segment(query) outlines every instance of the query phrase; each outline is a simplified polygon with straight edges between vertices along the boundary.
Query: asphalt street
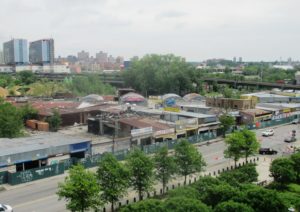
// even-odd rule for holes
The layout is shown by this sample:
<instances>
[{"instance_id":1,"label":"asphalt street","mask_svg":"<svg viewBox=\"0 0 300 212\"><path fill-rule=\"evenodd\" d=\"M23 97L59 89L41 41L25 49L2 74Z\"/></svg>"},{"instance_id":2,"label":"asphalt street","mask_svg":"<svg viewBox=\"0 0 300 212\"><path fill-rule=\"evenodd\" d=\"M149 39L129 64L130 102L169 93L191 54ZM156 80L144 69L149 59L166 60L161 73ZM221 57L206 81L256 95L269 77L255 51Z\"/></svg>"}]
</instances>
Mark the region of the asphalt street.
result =
<instances>
[{"instance_id":1,"label":"asphalt street","mask_svg":"<svg viewBox=\"0 0 300 212\"><path fill-rule=\"evenodd\" d=\"M65 175L61 175L45 179L15 186L7 186L8 190L0 192L0 203L11 205L15 212L40 212L38 211L47 212L53 212L66 211L64 201L58 201L58 198L56 194L58 182L63 182ZM279 152L277 156L263 156L267 158L272 158L281 156L289 153L291 145L299 145L299 140L296 143L288 144L283 141L285 137L291 136L292 130L296 129L296 137L300 139L300 127L296 125L286 125L273 128L275 132L274 136L266 137L262 137L262 133L265 129L256 131L257 138L260 142L262 147L271 147ZM209 145L202 145L198 147L199 150L202 154L209 168L210 167L216 167L222 164L230 164L231 160L224 158L223 153L225 146L223 140Z\"/></svg>"}]
</instances>

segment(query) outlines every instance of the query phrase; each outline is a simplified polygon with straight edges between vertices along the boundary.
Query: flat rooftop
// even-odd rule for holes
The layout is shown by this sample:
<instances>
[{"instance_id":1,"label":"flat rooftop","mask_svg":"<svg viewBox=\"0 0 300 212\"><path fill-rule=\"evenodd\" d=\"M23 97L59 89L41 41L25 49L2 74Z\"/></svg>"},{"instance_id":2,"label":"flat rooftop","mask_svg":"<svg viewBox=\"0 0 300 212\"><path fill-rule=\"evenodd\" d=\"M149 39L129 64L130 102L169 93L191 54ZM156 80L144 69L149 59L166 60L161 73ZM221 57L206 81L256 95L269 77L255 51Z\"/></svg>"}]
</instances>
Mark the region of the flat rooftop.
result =
<instances>
[{"instance_id":1,"label":"flat rooftop","mask_svg":"<svg viewBox=\"0 0 300 212\"><path fill-rule=\"evenodd\" d=\"M135 107L133 110L137 112L142 112L155 115L171 114L176 115L189 117L194 118L207 118L216 117L216 115L205 114L199 113L188 112L184 111L176 112L167 111L156 109L151 109L144 107Z\"/></svg>"},{"instance_id":2,"label":"flat rooftop","mask_svg":"<svg viewBox=\"0 0 300 212\"><path fill-rule=\"evenodd\" d=\"M37 150L41 150L48 149L52 147L56 147L74 144L85 142L89 142L90 140L86 138L75 137L58 133L44 133L46 134L41 134L29 137L15 138L11 139L7 138L0 138L0 157L9 155L23 153Z\"/></svg>"}]
</instances>

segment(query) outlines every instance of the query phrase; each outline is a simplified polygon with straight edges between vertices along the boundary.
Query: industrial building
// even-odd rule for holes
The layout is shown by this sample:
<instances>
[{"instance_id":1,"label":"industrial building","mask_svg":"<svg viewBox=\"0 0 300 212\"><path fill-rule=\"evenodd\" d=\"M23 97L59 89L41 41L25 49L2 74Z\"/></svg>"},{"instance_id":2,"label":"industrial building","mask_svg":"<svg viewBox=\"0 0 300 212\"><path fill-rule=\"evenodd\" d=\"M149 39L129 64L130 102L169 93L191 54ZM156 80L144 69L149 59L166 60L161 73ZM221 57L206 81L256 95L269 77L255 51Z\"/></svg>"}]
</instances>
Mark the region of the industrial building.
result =
<instances>
[{"instance_id":1,"label":"industrial building","mask_svg":"<svg viewBox=\"0 0 300 212\"><path fill-rule=\"evenodd\" d=\"M68 136L63 134L57 133L47 133L29 137L15 138L14 139L2 138L0 140L0 166L2 171L16 172L58 163L63 160L70 158L84 158L89 155L91 155L91 141L83 138Z\"/></svg>"}]
</instances>

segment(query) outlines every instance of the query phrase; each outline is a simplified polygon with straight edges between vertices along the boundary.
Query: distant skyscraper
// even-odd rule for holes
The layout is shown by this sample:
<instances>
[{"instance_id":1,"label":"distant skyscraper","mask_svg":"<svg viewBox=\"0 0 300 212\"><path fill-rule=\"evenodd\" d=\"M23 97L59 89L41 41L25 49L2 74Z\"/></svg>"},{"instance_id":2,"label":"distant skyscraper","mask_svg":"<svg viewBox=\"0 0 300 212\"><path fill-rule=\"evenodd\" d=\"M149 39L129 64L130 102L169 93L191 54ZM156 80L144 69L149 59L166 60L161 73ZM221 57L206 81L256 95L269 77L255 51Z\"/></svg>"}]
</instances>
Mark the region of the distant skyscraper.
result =
<instances>
[{"instance_id":1,"label":"distant skyscraper","mask_svg":"<svg viewBox=\"0 0 300 212\"><path fill-rule=\"evenodd\" d=\"M233 60L234 63L236 63L236 57L234 57Z\"/></svg>"},{"instance_id":2,"label":"distant skyscraper","mask_svg":"<svg viewBox=\"0 0 300 212\"><path fill-rule=\"evenodd\" d=\"M292 59L293 58L289 57L287 62L288 62L289 65L293 64L292 63Z\"/></svg>"},{"instance_id":3,"label":"distant skyscraper","mask_svg":"<svg viewBox=\"0 0 300 212\"><path fill-rule=\"evenodd\" d=\"M119 55L116 59L116 63L119 64L123 64L124 62L124 58L120 56Z\"/></svg>"},{"instance_id":4,"label":"distant skyscraper","mask_svg":"<svg viewBox=\"0 0 300 212\"><path fill-rule=\"evenodd\" d=\"M1 50L0 53L0 64L4 64L3 52Z\"/></svg>"},{"instance_id":5,"label":"distant skyscraper","mask_svg":"<svg viewBox=\"0 0 300 212\"><path fill-rule=\"evenodd\" d=\"M53 65L54 63L54 40L52 39L41 39L43 40L38 40L30 43L29 52L29 59L32 64L39 64L43 65L44 64L48 64Z\"/></svg>"},{"instance_id":6,"label":"distant skyscraper","mask_svg":"<svg viewBox=\"0 0 300 212\"><path fill-rule=\"evenodd\" d=\"M82 51L78 53L78 60L81 61L88 61L89 59L89 52L86 52L82 50Z\"/></svg>"},{"instance_id":7,"label":"distant skyscraper","mask_svg":"<svg viewBox=\"0 0 300 212\"><path fill-rule=\"evenodd\" d=\"M111 55L109 55L108 60L109 63L115 63L115 58Z\"/></svg>"},{"instance_id":8,"label":"distant skyscraper","mask_svg":"<svg viewBox=\"0 0 300 212\"><path fill-rule=\"evenodd\" d=\"M28 64L28 49L27 40L23 39L13 39L9 41L4 43L3 46L4 63L6 64L13 65L21 65Z\"/></svg>"},{"instance_id":9,"label":"distant skyscraper","mask_svg":"<svg viewBox=\"0 0 300 212\"><path fill-rule=\"evenodd\" d=\"M100 63L104 63L108 61L108 58L107 53L101 51L98 53L96 53L96 60Z\"/></svg>"},{"instance_id":10,"label":"distant skyscraper","mask_svg":"<svg viewBox=\"0 0 300 212\"><path fill-rule=\"evenodd\" d=\"M242 63L242 57L239 57L239 62Z\"/></svg>"}]
</instances>

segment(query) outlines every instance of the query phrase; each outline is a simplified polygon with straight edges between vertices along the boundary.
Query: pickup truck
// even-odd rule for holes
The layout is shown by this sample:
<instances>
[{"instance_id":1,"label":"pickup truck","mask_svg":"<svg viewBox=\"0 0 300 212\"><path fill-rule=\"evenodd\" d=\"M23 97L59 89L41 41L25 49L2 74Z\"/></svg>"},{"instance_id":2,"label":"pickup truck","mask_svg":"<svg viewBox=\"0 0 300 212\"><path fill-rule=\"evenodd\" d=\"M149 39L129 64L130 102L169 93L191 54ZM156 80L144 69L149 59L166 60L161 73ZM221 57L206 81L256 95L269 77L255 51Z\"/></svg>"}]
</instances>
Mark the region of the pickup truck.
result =
<instances>
[{"instance_id":1,"label":"pickup truck","mask_svg":"<svg viewBox=\"0 0 300 212\"><path fill-rule=\"evenodd\" d=\"M259 150L259 154L266 155L264 154L271 155L279 153L275 150L270 148L260 148Z\"/></svg>"}]
</instances>

